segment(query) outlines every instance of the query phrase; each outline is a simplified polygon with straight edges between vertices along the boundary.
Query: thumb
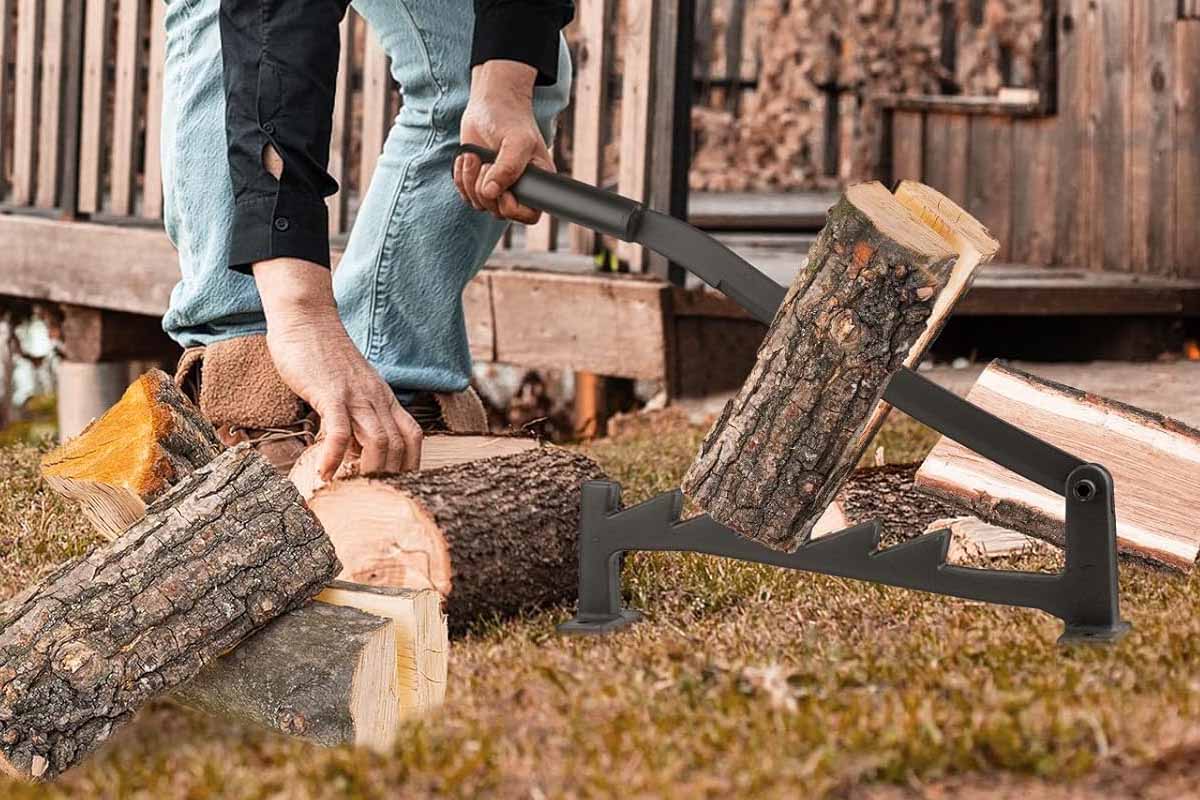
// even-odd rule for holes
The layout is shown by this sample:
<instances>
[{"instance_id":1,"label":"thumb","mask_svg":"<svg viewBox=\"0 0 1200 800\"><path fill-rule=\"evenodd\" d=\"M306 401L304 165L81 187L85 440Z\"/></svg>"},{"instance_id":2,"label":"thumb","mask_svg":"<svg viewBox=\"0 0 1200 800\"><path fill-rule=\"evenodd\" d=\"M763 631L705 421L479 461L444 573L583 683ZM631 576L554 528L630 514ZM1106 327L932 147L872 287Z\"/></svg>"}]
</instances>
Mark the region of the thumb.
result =
<instances>
[{"instance_id":1,"label":"thumb","mask_svg":"<svg viewBox=\"0 0 1200 800\"><path fill-rule=\"evenodd\" d=\"M510 137L503 140L495 162L491 165L482 192L487 199L496 200L518 180L525 170L530 160L528 148Z\"/></svg>"}]
</instances>

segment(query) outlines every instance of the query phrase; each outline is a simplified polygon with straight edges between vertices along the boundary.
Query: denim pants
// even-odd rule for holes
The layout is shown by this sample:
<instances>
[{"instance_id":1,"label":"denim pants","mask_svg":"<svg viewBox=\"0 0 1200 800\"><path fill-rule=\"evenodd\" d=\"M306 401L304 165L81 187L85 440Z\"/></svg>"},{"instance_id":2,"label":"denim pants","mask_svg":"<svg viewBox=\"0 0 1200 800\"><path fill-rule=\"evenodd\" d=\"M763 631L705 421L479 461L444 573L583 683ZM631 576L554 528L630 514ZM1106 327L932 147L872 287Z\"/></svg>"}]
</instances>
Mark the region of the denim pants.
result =
<instances>
[{"instance_id":1,"label":"denim pants","mask_svg":"<svg viewBox=\"0 0 1200 800\"><path fill-rule=\"evenodd\" d=\"M460 198L450 177L470 84L469 66L474 16L473 0L357 0L353 4L390 57L393 78L403 87L404 103L388 135L332 283L340 315L352 340L385 380L397 390L460 391L468 384L471 368L461 294L498 242L506 223L473 209ZM165 229L179 252L181 279L174 289L163 325L167 333L185 348L265 331L265 319L253 279L229 269L233 199L227 155L221 47L218 25L219 0L155 0L167 3L162 150ZM557 84L534 89L534 114L545 138L551 141L556 117L568 103L572 70L565 41L561 40Z\"/></svg>"}]
</instances>

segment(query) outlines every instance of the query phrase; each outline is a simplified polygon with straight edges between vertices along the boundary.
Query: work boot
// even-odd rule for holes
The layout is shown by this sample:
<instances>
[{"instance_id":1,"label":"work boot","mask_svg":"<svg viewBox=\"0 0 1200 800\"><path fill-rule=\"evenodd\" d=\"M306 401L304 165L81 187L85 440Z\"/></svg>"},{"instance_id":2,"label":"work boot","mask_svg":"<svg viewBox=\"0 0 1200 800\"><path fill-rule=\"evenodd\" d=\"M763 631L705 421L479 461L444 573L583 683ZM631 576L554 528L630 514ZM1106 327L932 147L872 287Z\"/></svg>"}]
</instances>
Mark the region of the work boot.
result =
<instances>
[{"instance_id":1,"label":"work boot","mask_svg":"<svg viewBox=\"0 0 1200 800\"><path fill-rule=\"evenodd\" d=\"M198 405L202 413L214 426L221 441L228 446L247 441L281 472L286 473L303 451L314 442L319 423L317 416L280 378L272 361L263 335L252 335L222 341L209 346L188 348L180 359L175 380L181 391ZM399 400L425 432L486 433L489 428L485 409L473 387L458 393L413 392L400 394Z\"/></svg>"},{"instance_id":2,"label":"work boot","mask_svg":"<svg viewBox=\"0 0 1200 800\"><path fill-rule=\"evenodd\" d=\"M197 404L201 412L213 425L220 440L227 446L248 442L281 473L287 472L303 450L314 442L317 429L316 415L281 379L272 363L264 335L251 335L221 341L205 347L188 348L181 358L174 379L180 390Z\"/></svg>"}]
</instances>

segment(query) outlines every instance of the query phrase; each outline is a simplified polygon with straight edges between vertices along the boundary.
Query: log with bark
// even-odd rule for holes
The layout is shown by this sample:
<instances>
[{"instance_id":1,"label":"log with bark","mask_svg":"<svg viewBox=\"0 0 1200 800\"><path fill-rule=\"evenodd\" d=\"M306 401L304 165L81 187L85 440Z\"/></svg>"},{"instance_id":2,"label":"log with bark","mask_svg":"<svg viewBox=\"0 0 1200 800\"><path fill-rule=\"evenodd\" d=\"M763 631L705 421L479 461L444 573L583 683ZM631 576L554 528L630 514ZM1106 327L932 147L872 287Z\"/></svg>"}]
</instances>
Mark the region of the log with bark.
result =
<instances>
[{"instance_id":1,"label":"log with bark","mask_svg":"<svg viewBox=\"0 0 1200 800\"><path fill-rule=\"evenodd\" d=\"M422 471L519 453L539 447L540 443L536 438L519 435L437 433L424 436L419 469ZM306 449L299 457L289 473L289 478L306 500L326 484L318 470L323 444L316 444ZM358 459L351 455L345 459L333 478L343 481L360 475Z\"/></svg>"},{"instance_id":2,"label":"log with bark","mask_svg":"<svg viewBox=\"0 0 1200 800\"><path fill-rule=\"evenodd\" d=\"M923 185L905 181L895 196L877 182L853 186L830 212L827 225L809 252L807 266L797 275L764 340L752 372L708 434L683 482L683 489L705 512L748 538L787 551L805 542L890 410L881 398L892 375L904 366L915 367L945 323L956 302L969 290L976 267L993 256L999 246L976 220L945 197Z\"/></svg>"},{"instance_id":3,"label":"log with bark","mask_svg":"<svg viewBox=\"0 0 1200 800\"><path fill-rule=\"evenodd\" d=\"M444 695L447 667L447 628L437 592L378 589L335 581L317 597L320 602L304 605L272 621L230 654L211 664L173 697L184 704L327 745L352 744L386 750L394 743L398 721L441 704ZM162 372L145 375L131 386L121 401L77 438L47 458L43 468L51 487L80 501L93 524L103 533L120 532L143 517L139 504L170 487L223 450L211 428ZM95 497L123 496L128 502L92 502ZM117 440L137 443L132 448L109 446Z\"/></svg>"},{"instance_id":4,"label":"log with bark","mask_svg":"<svg viewBox=\"0 0 1200 800\"><path fill-rule=\"evenodd\" d=\"M512 613L574 598L577 590L577 539L582 481L605 478L599 467L587 457L548 445L524 452L404 475L363 477L334 482L316 492L308 503L337 546L345 579L372 585L436 589L444 596L452 630L481 618Z\"/></svg>"},{"instance_id":5,"label":"log with bark","mask_svg":"<svg viewBox=\"0 0 1200 800\"><path fill-rule=\"evenodd\" d=\"M79 503L82 511L102 535L112 540L144 515L146 505L199 466L209 463L223 449L211 425L203 418L193 404L180 394L170 377L159 370L150 371L131 384L117 404L83 430L80 435L48 453L41 462L41 475L54 490Z\"/></svg>"},{"instance_id":6,"label":"log with bark","mask_svg":"<svg viewBox=\"0 0 1200 800\"><path fill-rule=\"evenodd\" d=\"M445 621L437 592L372 588L335 580L311 603L279 617L227 655L213 663L173 695L176 700L196 709L246 722L328 746L351 744L387 753L396 743L401 721L439 706L444 699L448 646Z\"/></svg>"},{"instance_id":7,"label":"log with bark","mask_svg":"<svg viewBox=\"0 0 1200 800\"><path fill-rule=\"evenodd\" d=\"M1082 459L1105 466L1114 477L1118 545L1120 552L1160 565L1182 570L1190 570L1200 550L1200 528L1194 510L1195 498L1200 492L1200 432L1174 419L1036 377L1025 372L993 362L966 396L969 402ZM1062 545L1066 500L943 437L926 459L916 477L917 487L986 521Z\"/></svg>"},{"instance_id":8,"label":"log with bark","mask_svg":"<svg viewBox=\"0 0 1200 800\"><path fill-rule=\"evenodd\" d=\"M340 569L333 546L292 485L251 449L240 447L227 451L183 478L146 507L145 516L114 541L60 568L0 610L0 772L28 779L51 779L78 763L154 696L180 687L275 617L294 609L319 592Z\"/></svg>"}]
</instances>

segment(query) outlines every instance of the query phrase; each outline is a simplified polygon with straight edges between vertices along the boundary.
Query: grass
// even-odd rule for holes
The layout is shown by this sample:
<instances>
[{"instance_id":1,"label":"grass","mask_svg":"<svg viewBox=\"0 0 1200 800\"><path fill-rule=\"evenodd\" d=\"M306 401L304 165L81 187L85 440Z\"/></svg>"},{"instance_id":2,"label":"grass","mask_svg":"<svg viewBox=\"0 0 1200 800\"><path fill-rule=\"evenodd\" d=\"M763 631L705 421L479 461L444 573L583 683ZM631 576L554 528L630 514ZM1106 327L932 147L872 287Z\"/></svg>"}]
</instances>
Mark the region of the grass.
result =
<instances>
[{"instance_id":1,"label":"grass","mask_svg":"<svg viewBox=\"0 0 1200 800\"><path fill-rule=\"evenodd\" d=\"M983 797L1183 797L1200 775L1200 735L1200 626L1198 578L1164 575L1133 564L1122 566L1123 611L1136 627L1121 644L1105 649L1059 649L1057 623L1044 615L697 556L641 555L630 557L625 588L649 620L619 635L595 639L559 639L552 628L567 615L564 608L481 627L453 645L449 699L440 714L410 724L400 747L389 756L311 746L156 703L87 763L50 787L27 787L0 779L0 797L22 800L77 797L203 800L207 798L628 797L894 797L917 795ZM36 485L34 447L0 449L0 597L26 584L39 570L95 542L82 519ZM616 439L583 447L625 486L627 503L676 486L699 441L700 431L666 415ZM918 454L929 444L902 421L885 431L885 453Z\"/></svg>"}]
</instances>

